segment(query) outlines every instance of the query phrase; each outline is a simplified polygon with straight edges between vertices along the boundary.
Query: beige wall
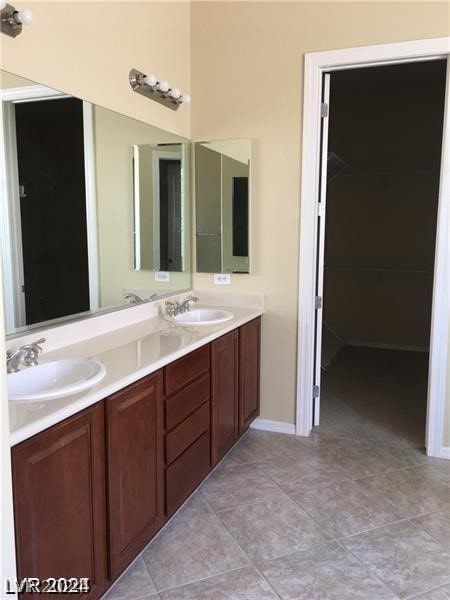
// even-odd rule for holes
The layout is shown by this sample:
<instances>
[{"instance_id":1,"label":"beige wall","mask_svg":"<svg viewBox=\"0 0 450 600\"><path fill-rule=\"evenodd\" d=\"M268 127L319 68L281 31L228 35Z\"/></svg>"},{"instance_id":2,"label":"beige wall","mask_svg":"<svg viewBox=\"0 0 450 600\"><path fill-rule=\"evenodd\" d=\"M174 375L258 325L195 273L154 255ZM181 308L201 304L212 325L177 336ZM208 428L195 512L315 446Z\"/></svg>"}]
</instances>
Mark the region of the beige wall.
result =
<instances>
[{"instance_id":1,"label":"beige wall","mask_svg":"<svg viewBox=\"0 0 450 600\"><path fill-rule=\"evenodd\" d=\"M186 93L190 93L190 12L188 2L151 1L147 2L87 2L82 0L49 2L28 0L25 4L33 10L33 24L15 39L2 35L0 39L1 68L92 102L123 113L188 138L190 133L190 105L185 105L174 111L133 92L128 83L128 72L133 66L145 72L152 72Z\"/></svg>"},{"instance_id":2,"label":"beige wall","mask_svg":"<svg viewBox=\"0 0 450 600\"><path fill-rule=\"evenodd\" d=\"M191 14L192 44L192 90L195 101L192 106L192 134L194 139L252 138L252 275L233 275L232 289L246 291L258 290L267 294L267 313L263 319L262 364L262 418L293 422L295 417L296 357L299 226L299 205L303 54L308 52L449 35L449 3L293 2L193 2ZM212 275L196 274L193 281L197 288L212 289Z\"/></svg>"}]
</instances>

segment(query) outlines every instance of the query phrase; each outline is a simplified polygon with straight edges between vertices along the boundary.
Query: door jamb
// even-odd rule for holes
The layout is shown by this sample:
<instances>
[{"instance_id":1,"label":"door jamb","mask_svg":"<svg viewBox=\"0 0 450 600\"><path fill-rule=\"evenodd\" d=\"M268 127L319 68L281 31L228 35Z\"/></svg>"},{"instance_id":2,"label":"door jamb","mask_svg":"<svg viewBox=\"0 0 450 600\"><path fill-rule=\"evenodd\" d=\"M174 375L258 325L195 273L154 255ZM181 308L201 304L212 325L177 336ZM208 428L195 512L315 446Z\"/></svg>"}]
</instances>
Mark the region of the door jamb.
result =
<instances>
[{"instance_id":1,"label":"door jamb","mask_svg":"<svg viewBox=\"0 0 450 600\"><path fill-rule=\"evenodd\" d=\"M313 383L315 269L316 260L317 206L320 158L320 111L322 76L324 72L355 68L449 58L450 50L450 36L431 39L304 54L304 86L302 168L300 223L299 284L296 422L296 435L307 436L311 433L313 414L312 389ZM450 115L444 115L443 140L443 150L440 181L440 199L438 213L431 335L426 439L427 453L431 456L444 456L443 431L446 394L446 377L449 330L448 301L448 286L450 265L448 235L450 184ZM449 77L447 77L447 98L449 91Z\"/></svg>"}]
</instances>

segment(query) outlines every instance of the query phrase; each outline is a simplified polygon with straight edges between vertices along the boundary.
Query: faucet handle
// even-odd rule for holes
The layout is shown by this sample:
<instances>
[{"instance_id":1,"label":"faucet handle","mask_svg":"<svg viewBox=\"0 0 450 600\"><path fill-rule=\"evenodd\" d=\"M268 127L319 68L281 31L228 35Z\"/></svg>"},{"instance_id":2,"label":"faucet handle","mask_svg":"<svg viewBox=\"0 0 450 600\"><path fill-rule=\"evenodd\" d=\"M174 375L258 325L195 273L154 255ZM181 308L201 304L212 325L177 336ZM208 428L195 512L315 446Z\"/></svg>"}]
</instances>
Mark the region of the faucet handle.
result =
<instances>
[{"instance_id":1,"label":"faucet handle","mask_svg":"<svg viewBox=\"0 0 450 600\"><path fill-rule=\"evenodd\" d=\"M23 362L25 366L34 366L38 364L38 356L42 351L42 347L39 345L42 344L47 340L44 338L40 338L37 340L27 345L22 348L24 352L23 357Z\"/></svg>"},{"instance_id":2,"label":"faucet handle","mask_svg":"<svg viewBox=\"0 0 450 600\"><path fill-rule=\"evenodd\" d=\"M175 309L176 305L172 302L168 300L166 300L165 303L166 309L166 313L170 316L174 316L175 314Z\"/></svg>"},{"instance_id":3,"label":"faucet handle","mask_svg":"<svg viewBox=\"0 0 450 600\"><path fill-rule=\"evenodd\" d=\"M42 337L35 341L27 345L26 348L29 349L37 354L41 353L42 349L41 344L45 343L46 339Z\"/></svg>"}]
</instances>

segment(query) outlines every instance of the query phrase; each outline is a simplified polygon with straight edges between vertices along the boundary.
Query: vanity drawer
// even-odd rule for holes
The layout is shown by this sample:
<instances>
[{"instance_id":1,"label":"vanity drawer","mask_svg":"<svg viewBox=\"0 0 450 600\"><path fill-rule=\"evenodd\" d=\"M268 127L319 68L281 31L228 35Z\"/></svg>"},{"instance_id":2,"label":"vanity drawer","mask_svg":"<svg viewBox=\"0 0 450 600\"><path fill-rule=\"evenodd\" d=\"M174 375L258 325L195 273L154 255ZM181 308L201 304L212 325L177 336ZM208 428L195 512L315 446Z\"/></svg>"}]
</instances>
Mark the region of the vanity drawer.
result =
<instances>
[{"instance_id":1,"label":"vanity drawer","mask_svg":"<svg viewBox=\"0 0 450 600\"><path fill-rule=\"evenodd\" d=\"M186 356L179 359L166 367L164 371L165 385L165 394L169 395L186 385L210 369L210 345L209 344L192 352Z\"/></svg>"},{"instance_id":2,"label":"vanity drawer","mask_svg":"<svg viewBox=\"0 0 450 600\"><path fill-rule=\"evenodd\" d=\"M167 431L171 430L187 418L192 413L210 398L210 376L209 373L169 398L165 402L165 423Z\"/></svg>"},{"instance_id":3,"label":"vanity drawer","mask_svg":"<svg viewBox=\"0 0 450 600\"><path fill-rule=\"evenodd\" d=\"M181 454L206 431L210 428L210 407L209 402L205 402L204 404L174 429L166 436L166 457L167 465L171 463Z\"/></svg>"},{"instance_id":4,"label":"vanity drawer","mask_svg":"<svg viewBox=\"0 0 450 600\"><path fill-rule=\"evenodd\" d=\"M210 470L210 431L208 430L193 444L174 462L167 468L166 475L166 491L167 515L171 516L175 511L194 490L206 476Z\"/></svg>"}]
</instances>

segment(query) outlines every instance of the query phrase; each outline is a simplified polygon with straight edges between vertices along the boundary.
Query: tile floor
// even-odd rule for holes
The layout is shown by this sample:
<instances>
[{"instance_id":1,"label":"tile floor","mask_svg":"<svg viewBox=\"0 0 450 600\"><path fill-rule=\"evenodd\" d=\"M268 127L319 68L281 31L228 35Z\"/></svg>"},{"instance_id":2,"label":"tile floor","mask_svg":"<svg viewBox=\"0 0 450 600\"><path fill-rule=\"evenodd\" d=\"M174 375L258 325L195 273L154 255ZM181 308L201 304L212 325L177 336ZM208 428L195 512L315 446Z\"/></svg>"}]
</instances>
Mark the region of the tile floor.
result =
<instances>
[{"instance_id":1,"label":"tile floor","mask_svg":"<svg viewBox=\"0 0 450 600\"><path fill-rule=\"evenodd\" d=\"M422 600L450 600L450 461L428 459L421 448L420 432L424 425L423 407L417 406L407 411L412 427L397 426L402 416L389 405L387 417L376 412L377 386L380 399L399 394L402 369L392 369L393 358L401 363L406 378L408 357L378 356L370 350L371 366L361 362L360 380L339 375L349 358L344 351L326 375L322 426L308 438L250 430L170 522L148 546L106 596L107 600L228 600L298 599L305 600L382 600L414 598ZM363 379L371 385L362 413L353 399ZM374 371L380 368L380 361L388 366L397 383L391 388L385 378L377 377ZM419 382L420 357L415 356L415 375ZM406 401L403 396L397 407L403 412ZM385 408L389 402L380 400L379 405ZM416 423L412 416L423 419L421 424Z\"/></svg>"}]
</instances>

